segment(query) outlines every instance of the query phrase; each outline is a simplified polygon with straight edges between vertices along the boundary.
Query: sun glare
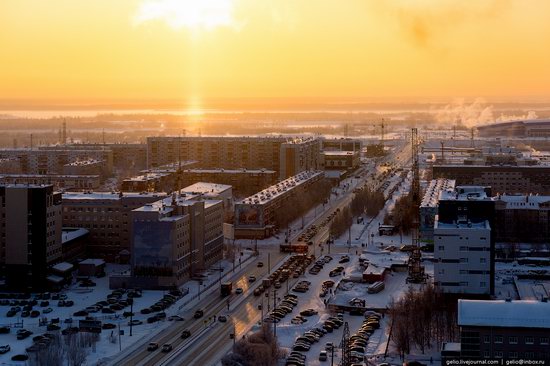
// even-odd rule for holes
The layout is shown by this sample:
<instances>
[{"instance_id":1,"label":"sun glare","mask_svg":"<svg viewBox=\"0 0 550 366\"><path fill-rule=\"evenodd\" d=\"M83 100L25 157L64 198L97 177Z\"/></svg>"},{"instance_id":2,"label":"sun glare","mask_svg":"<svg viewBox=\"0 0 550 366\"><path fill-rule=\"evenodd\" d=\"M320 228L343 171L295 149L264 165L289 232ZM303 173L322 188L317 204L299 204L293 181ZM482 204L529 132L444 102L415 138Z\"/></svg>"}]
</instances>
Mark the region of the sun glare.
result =
<instances>
[{"instance_id":1,"label":"sun glare","mask_svg":"<svg viewBox=\"0 0 550 366\"><path fill-rule=\"evenodd\" d=\"M203 29L210 30L220 27L230 27L234 25L233 12L234 0L146 0L141 4L135 17L136 24L139 24L150 21L158 20L163 21L173 29L177 29L188 28L192 30L199 30Z\"/></svg>"}]
</instances>

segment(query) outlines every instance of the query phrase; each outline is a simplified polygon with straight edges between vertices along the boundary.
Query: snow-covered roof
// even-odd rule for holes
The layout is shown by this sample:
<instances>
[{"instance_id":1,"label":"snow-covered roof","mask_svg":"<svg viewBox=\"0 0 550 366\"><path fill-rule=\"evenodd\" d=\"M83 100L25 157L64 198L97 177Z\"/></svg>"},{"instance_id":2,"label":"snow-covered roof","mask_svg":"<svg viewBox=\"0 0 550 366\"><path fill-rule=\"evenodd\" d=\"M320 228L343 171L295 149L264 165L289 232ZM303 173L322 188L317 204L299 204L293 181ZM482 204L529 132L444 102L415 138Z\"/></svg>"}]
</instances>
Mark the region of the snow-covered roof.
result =
<instances>
[{"instance_id":1,"label":"snow-covered roof","mask_svg":"<svg viewBox=\"0 0 550 366\"><path fill-rule=\"evenodd\" d=\"M52 269L62 272L65 272L72 269L73 267L73 265L69 263L65 262L61 262L53 266Z\"/></svg>"},{"instance_id":2,"label":"snow-covered roof","mask_svg":"<svg viewBox=\"0 0 550 366\"><path fill-rule=\"evenodd\" d=\"M202 182L198 182L184 188L179 191L183 193L202 194L219 194L224 192L232 188L232 186L223 184L216 183Z\"/></svg>"},{"instance_id":3,"label":"snow-covered roof","mask_svg":"<svg viewBox=\"0 0 550 366\"><path fill-rule=\"evenodd\" d=\"M550 302L527 300L510 301L502 300L466 300L460 299L458 303L458 326L465 326L511 327L534 328L545 328L550 329Z\"/></svg>"},{"instance_id":4,"label":"snow-covered roof","mask_svg":"<svg viewBox=\"0 0 550 366\"><path fill-rule=\"evenodd\" d=\"M70 241L88 234L89 232L87 229L83 228L63 228L62 231L62 243L66 243Z\"/></svg>"},{"instance_id":5,"label":"snow-covered roof","mask_svg":"<svg viewBox=\"0 0 550 366\"><path fill-rule=\"evenodd\" d=\"M89 265L100 266L105 264L105 261L101 259L93 259L89 258L89 259L84 260L79 263L80 264Z\"/></svg>"},{"instance_id":6,"label":"snow-covered roof","mask_svg":"<svg viewBox=\"0 0 550 366\"><path fill-rule=\"evenodd\" d=\"M439 200L439 195L441 191L446 190L453 190L457 181L448 179L442 178L438 178L440 179L435 179L431 181L422 200L420 207L436 207Z\"/></svg>"},{"instance_id":7,"label":"snow-covered roof","mask_svg":"<svg viewBox=\"0 0 550 366\"><path fill-rule=\"evenodd\" d=\"M536 210L540 209L540 205L545 203L548 204L550 203L550 196L528 195L498 195L498 200L506 204L506 209L532 209Z\"/></svg>"}]
</instances>

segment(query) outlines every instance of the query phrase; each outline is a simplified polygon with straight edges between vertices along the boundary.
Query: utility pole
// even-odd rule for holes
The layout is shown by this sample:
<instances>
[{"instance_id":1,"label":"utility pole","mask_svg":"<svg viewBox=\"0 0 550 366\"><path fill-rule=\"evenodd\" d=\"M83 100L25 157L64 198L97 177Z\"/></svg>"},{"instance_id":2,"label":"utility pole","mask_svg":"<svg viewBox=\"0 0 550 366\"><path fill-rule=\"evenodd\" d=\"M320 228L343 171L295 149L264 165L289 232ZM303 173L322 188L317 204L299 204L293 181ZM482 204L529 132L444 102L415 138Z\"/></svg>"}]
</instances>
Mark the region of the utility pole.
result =
<instances>
[{"instance_id":1,"label":"utility pole","mask_svg":"<svg viewBox=\"0 0 550 366\"><path fill-rule=\"evenodd\" d=\"M128 335L132 336L133 324L133 297L131 302L130 306L131 304L130 315L130 334Z\"/></svg>"},{"instance_id":2,"label":"utility pole","mask_svg":"<svg viewBox=\"0 0 550 366\"><path fill-rule=\"evenodd\" d=\"M273 291L273 304L274 308L276 304L276 297L277 291L275 288ZM277 334L276 336L276 322L273 322L273 332L276 339Z\"/></svg>"}]
</instances>

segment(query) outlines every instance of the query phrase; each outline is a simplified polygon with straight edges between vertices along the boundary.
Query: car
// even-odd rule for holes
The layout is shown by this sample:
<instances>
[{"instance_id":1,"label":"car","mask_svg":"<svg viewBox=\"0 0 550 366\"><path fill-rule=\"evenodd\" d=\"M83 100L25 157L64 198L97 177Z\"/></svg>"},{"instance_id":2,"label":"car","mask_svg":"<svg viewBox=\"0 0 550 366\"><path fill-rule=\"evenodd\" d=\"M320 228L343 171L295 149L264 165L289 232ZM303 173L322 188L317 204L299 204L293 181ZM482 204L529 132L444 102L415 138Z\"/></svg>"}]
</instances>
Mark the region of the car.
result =
<instances>
[{"instance_id":1,"label":"car","mask_svg":"<svg viewBox=\"0 0 550 366\"><path fill-rule=\"evenodd\" d=\"M309 351L310 347L310 346L306 344L298 343L299 344L295 344L292 349L294 351L301 351L305 352Z\"/></svg>"},{"instance_id":2,"label":"car","mask_svg":"<svg viewBox=\"0 0 550 366\"><path fill-rule=\"evenodd\" d=\"M151 309L147 308L145 308L141 310L140 313L146 315L151 313Z\"/></svg>"},{"instance_id":3,"label":"car","mask_svg":"<svg viewBox=\"0 0 550 366\"><path fill-rule=\"evenodd\" d=\"M168 318L169 321L184 321L184 318L180 316L176 315L173 315Z\"/></svg>"},{"instance_id":4,"label":"car","mask_svg":"<svg viewBox=\"0 0 550 366\"><path fill-rule=\"evenodd\" d=\"M17 338L18 340L22 340L28 338L31 334L32 336L33 332L23 329L19 329L21 330L17 331Z\"/></svg>"},{"instance_id":5,"label":"car","mask_svg":"<svg viewBox=\"0 0 550 366\"><path fill-rule=\"evenodd\" d=\"M260 261L260 262L257 263L257 267L263 267L264 265L264 263Z\"/></svg>"},{"instance_id":6,"label":"car","mask_svg":"<svg viewBox=\"0 0 550 366\"><path fill-rule=\"evenodd\" d=\"M129 327L130 325L133 326L139 325L143 324L143 322L139 320L135 320L135 319L129 322L128 323Z\"/></svg>"},{"instance_id":7,"label":"car","mask_svg":"<svg viewBox=\"0 0 550 366\"><path fill-rule=\"evenodd\" d=\"M243 293L243 289L239 287L240 288L236 288L235 290L235 294L241 294Z\"/></svg>"},{"instance_id":8,"label":"car","mask_svg":"<svg viewBox=\"0 0 550 366\"><path fill-rule=\"evenodd\" d=\"M21 313L21 317L28 317L30 316L30 312L28 311L24 311Z\"/></svg>"},{"instance_id":9,"label":"car","mask_svg":"<svg viewBox=\"0 0 550 366\"><path fill-rule=\"evenodd\" d=\"M11 328L10 327L2 326L4 327L0 327L0 334L9 334L11 330Z\"/></svg>"},{"instance_id":10,"label":"car","mask_svg":"<svg viewBox=\"0 0 550 366\"><path fill-rule=\"evenodd\" d=\"M180 338L185 339L190 337L191 336L191 332L190 331L186 329L187 330L182 331Z\"/></svg>"},{"instance_id":11,"label":"car","mask_svg":"<svg viewBox=\"0 0 550 366\"><path fill-rule=\"evenodd\" d=\"M148 324L156 322L159 320L157 316L155 315L147 318L147 323L150 323Z\"/></svg>"},{"instance_id":12,"label":"car","mask_svg":"<svg viewBox=\"0 0 550 366\"><path fill-rule=\"evenodd\" d=\"M80 316L78 317L82 316L83 317L88 316L88 312L83 310L79 311L78 311L74 313L73 312L73 316Z\"/></svg>"},{"instance_id":13,"label":"car","mask_svg":"<svg viewBox=\"0 0 550 366\"><path fill-rule=\"evenodd\" d=\"M316 310L312 309L307 309L300 312L300 315L310 317L308 316L312 316L318 314L318 312Z\"/></svg>"},{"instance_id":14,"label":"car","mask_svg":"<svg viewBox=\"0 0 550 366\"><path fill-rule=\"evenodd\" d=\"M102 325L102 329L106 330L111 329L115 329L116 327L116 325L112 323L103 323Z\"/></svg>"},{"instance_id":15,"label":"car","mask_svg":"<svg viewBox=\"0 0 550 366\"><path fill-rule=\"evenodd\" d=\"M147 350L150 351L154 351L158 349L159 348L159 344L155 342L150 342L147 347Z\"/></svg>"},{"instance_id":16,"label":"car","mask_svg":"<svg viewBox=\"0 0 550 366\"><path fill-rule=\"evenodd\" d=\"M42 311L43 314L47 314L52 312L54 310L50 307L47 308L43 310Z\"/></svg>"},{"instance_id":17,"label":"car","mask_svg":"<svg viewBox=\"0 0 550 366\"><path fill-rule=\"evenodd\" d=\"M194 314L194 318L197 319L198 319L204 316L204 312L201 310L196 310Z\"/></svg>"},{"instance_id":18,"label":"car","mask_svg":"<svg viewBox=\"0 0 550 366\"><path fill-rule=\"evenodd\" d=\"M31 318L35 318L39 316L40 316L40 311L34 310L30 312L30 316Z\"/></svg>"},{"instance_id":19,"label":"car","mask_svg":"<svg viewBox=\"0 0 550 366\"><path fill-rule=\"evenodd\" d=\"M25 354L20 354L12 356L11 360L14 361L27 361L29 358L29 356Z\"/></svg>"},{"instance_id":20,"label":"car","mask_svg":"<svg viewBox=\"0 0 550 366\"><path fill-rule=\"evenodd\" d=\"M165 353L172 351L173 347L171 344L164 344L162 347L161 351Z\"/></svg>"},{"instance_id":21,"label":"car","mask_svg":"<svg viewBox=\"0 0 550 366\"><path fill-rule=\"evenodd\" d=\"M218 321L223 322L227 322L227 317L222 315L221 315L219 316L218 317Z\"/></svg>"},{"instance_id":22,"label":"car","mask_svg":"<svg viewBox=\"0 0 550 366\"><path fill-rule=\"evenodd\" d=\"M0 354L4 354L10 351L11 350L10 345L2 345L4 346L0 346Z\"/></svg>"},{"instance_id":23,"label":"car","mask_svg":"<svg viewBox=\"0 0 550 366\"><path fill-rule=\"evenodd\" d=\"M323 351L320 351L319 357L319 361L326 361L328 359L327 352L326 350L321 350Z\"/></svg>"},{"instance_id":24,"label":"car","mask_svg":"<svg viewBox=\"0 0 550 366\"><path fill-rule=\"evenodd\" d=\"M49 305L49 301L41 301L40 306L41 307L48 307Z\"/></svg>"},{"instance_id":25,"label":"car","mask_svg":"<svg viewBox=\"0 0 550 366\"><path fill-rule=\"evenodd\" d=\"M75 334L79 332L79 328L77 327L69 327L62 330L62 335L64 335Z\"/></svg>"},{"instance_id":26,"label":"car","mask_svg":"<svg viewBox=\"0 0 550 366\"><path fill-rule=\"evenodd\" d=\"M249 282L254 282L256 281L256 277L254 276L249 276L248 279Z\"/></svg>"}]
</instances>

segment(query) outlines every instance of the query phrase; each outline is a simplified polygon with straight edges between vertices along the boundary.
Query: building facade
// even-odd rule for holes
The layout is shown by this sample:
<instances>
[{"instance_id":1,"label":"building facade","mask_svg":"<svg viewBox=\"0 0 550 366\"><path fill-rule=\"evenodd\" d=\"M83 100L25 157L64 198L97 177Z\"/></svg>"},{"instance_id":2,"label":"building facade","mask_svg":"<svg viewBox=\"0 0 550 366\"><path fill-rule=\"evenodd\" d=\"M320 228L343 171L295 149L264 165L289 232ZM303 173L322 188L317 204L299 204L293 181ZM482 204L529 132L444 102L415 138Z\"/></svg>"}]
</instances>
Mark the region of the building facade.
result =
<instances>
[{"instance_id":1,"label":"building facade","mask_svg":"<svg viewBox=\"0 0 550 366\"><path fill-rule=\"evenodd\" d=\"M360 160L359 151L323 151L321 154L321 166L326 170L341 170L350 171L354 170L358 168L360 164Z\"/></svg>"},{"instance_id":2,"label":"building facade","mask_svg":"<svg viewBox=\"0 0 550 366\"><path fill-rule=\"evenodd\" d=\"M243 238L256 238L260 239L272 235L277 225L276 218L276 214L283 204L290 200L294 199L311 188L311 186L324 179L324 172L318 171L311 171L309 172L304 172L280 182L253 195L235 204L235 236Z\"/></svg>"},{"instance_id":3,"label":"building facade","mask_svg":"<svg viewBox=\"0 0 550 366\"><path fill-rule=\"evenodd\" d=\"M263 137L147 137L148 149L148 166L152 168L176 162L180 160L194 160L198 162L197 168L232 169L265 169L277 171L282 179L308 169L315 169L319 158L320 144L319 139L309 138Z\"/></svg>"},{"instance_id":4,"label":"building facade","mask_svg":"<svg viewBox=\"0 0 550 366\"><path fill-rule=\"evenodd\" d=\"M110 262L119 261L121 255L127 257L131 249L131 219L130 215L131 211L148 203L155 202L167 195L163 193L130 193L108 192L67 192L62 195L63 213L63 227L82 228L88 230L89 234L87 240L87 253L93 257L99 257Z\"/></svg>"},{"instance_id":5,"label":"building facade","mask_svg":"<svg viewBox=\"0 0 550 366\"><path fill-rule=\"evenodd\" d=\"M0 237L1 242L0 255L1 270L8 289L19 291L42 291L47 288L47 273L50 266L60 261L62 257L62 237L61 194L54 192L53 186L23 185L10 185L0 187L1 214Z\"/></svg>"},{"instance_id":6,"label":"building facade","mask_svg":"<svg viewBox=\"0 0 550 366\"><path fill-rule=\"evenodd\" d=\"M456 185L478 185L491 187L494 193L506 194L524 194L535 193L543 195L550 195L550 179L547 178L550 174L550 166L546 165L528 166L503 166L469 165L433 165L433 178L444 178L456 180Z\"/></svg>"},{"instance_id":7,"label":"building facade","mask_svg":"<svg viewBox=\"0 0 550 366\"><path fill-rule=\"evenodd\" d=\"M461 358L477 359L530 360L550 360L550 303L541 301L523 300L519 301L495 300L490 301L476 300L460 300L458 302L458 324L460 328L461 352Z\"/></svg>"},{"instance_id":8,"label":"building facade","mask_svg":"<svg viewBox=\"0 0 550 366\"><path fill-rule=\"evenodd\" d=\"M11 174L0 175L0 184L19 184L42 185L53 185L55 190L71 190L78 191L98 189L101 184L101 179L99 175L49 175Z\"/></svg>"}]
</instances>

